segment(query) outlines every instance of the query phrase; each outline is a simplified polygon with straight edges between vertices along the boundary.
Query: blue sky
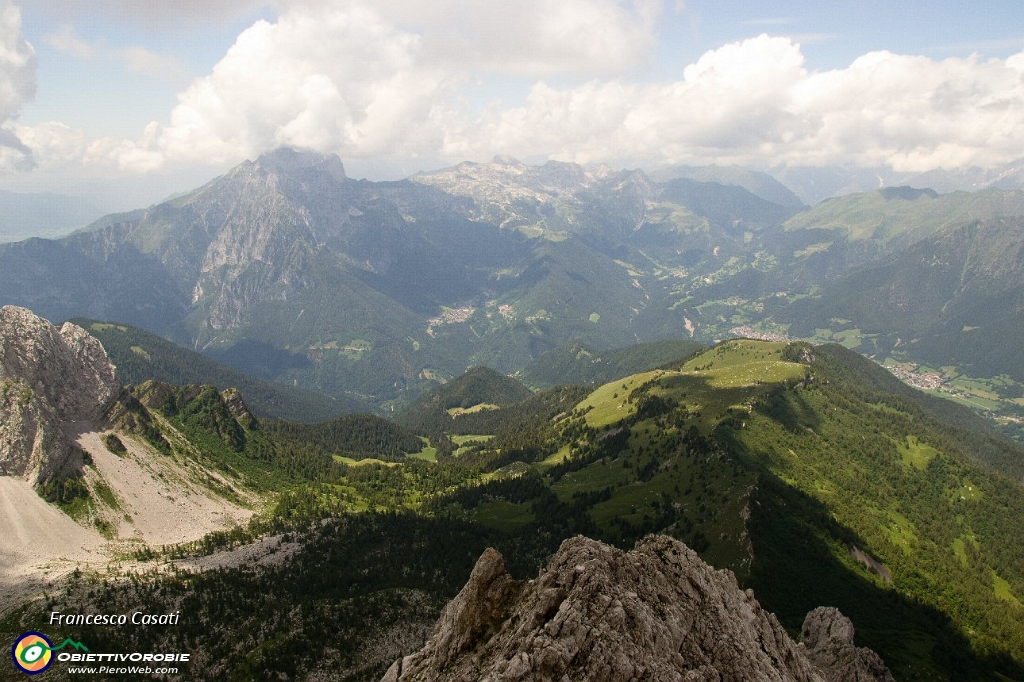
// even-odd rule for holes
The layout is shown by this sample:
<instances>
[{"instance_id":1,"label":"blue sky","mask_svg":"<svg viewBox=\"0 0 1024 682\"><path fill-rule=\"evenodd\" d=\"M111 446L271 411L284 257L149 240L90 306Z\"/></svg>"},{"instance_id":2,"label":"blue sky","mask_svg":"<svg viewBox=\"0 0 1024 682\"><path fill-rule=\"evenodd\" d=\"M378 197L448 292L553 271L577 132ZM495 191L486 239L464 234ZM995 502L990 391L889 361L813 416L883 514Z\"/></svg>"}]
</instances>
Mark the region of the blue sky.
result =
<instances>
[{"instance_id":1,"label":"blue sky","mask_svg":"<svg viewBox=\"0 0 1024 682\"><path fill-rule=\"evenodd\" d=\"M867 51L886 50L902 54L923 55L938 59L980 52L985 55L1006 57L1024 48L1024 10L1020 2L1001 0L972 3L937 0L932 2L863 0L855 2L793 0L788 2L712 2L707 0L687 3L687 7L700 18L701 41L698 48L703 51L765 31L773 34L793 36L802 43L810 67L819 70L845 67Z\"/></svg>"},{"instance_id":2,"label":"blue sky","mask_svg":"<svg viewBox=\"0 0 1024 682\"><path fill-rule=\"evenodd\" d=\"M852 165L909 171L1004 164L1024 157L1024 3L1014 0L981 2L742 2L695 0L521 0L516 3L475 0L276 0L92 0L0 0L0 189L106 194L108 201L145 203L196 184L281 143L338 153L355 176L396 177L465 160L510 154L535 162L550 158L618 166L653 166L671 163L738 163L763 169L781 165Z\"/></svg>"}]
</instances>

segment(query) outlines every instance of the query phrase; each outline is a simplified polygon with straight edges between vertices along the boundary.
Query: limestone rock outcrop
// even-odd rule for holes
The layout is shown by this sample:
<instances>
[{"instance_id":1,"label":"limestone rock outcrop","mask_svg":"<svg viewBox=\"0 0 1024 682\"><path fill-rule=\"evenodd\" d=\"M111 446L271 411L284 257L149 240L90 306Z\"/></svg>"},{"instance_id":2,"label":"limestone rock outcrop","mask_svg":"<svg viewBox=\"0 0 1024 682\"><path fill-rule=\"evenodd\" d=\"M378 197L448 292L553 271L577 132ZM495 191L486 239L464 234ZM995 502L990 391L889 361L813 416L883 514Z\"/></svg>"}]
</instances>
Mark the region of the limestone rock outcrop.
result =
<instances>
[{"instance_id":1,"label":"limestone rock outcrop","mask_svg":"<svg viewBox=\"0 0 1024 682\"><path fill-rule=\"evenodd\" d=\"M812 662L823 671L826 682L895 681L879 655L870 649L855 646L854 639L855 632L852 622L834 607L818 607L806 616L801 633L801 645Z\"/></svg>"},{"instance_id":2,"label":"limestone rock outcrop","mask_svg":"<svg viewBox=\"0 0 1024 682\"><path fill-rule=\"evenodd\" d=\"M117 372L100 343L79 326L67 322L59 328L24 308L6 306L0 309L0 475L19 476L38 486L71 474L82 465L80 452L72 445L71 432L99 419L119 394L120 388Z\"/></svg>"},{"instance_id":3,"label":"limestone rock outcrop","mask_svg":"<svg viewBox=\"0 0 1024 682\"><path fill-rule=\"evenodd\" d=\"M887 681L892 679L882 661L871 651L852 647L852 625L835 610L817 610L804 628L811 640L800 646L792 640L773 615L762 609L751 591L740 591L732 572L712 569L680 541L664 536L649 536L629 553L580 536L565 541L538 579L516 582L505 572L503 559L494 549L484 552L462 592L446 607L424 649L393 663L382 682L553 680L651 681L660 682L737 681L822 682L833 680Z\"/></svg>"}]
</instances>

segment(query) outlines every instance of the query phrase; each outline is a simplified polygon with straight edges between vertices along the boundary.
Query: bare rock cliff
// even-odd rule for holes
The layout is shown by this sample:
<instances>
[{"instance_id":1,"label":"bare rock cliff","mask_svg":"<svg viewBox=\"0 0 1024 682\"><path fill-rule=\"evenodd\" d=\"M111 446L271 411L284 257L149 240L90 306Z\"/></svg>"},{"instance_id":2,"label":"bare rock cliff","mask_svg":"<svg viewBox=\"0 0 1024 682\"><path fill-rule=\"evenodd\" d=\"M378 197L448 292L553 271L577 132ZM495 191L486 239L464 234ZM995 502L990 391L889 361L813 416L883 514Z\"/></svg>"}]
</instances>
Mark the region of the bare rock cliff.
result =
<instances>
[{"instance_id":1,"label":"bare rock cliff","mask_svg":"<svg viewBox=\"0 0 1024 682\"><path fill-rule=\"evenodd\" d=\"M822 671L825 682L854 682L893 679L880 656L870 649L854 646L855 631L851 621L834 607L819 607L806 615L801 634L801 646L808 657Z\"/></svg>"},{"instance_id":2,"label":"bare rock cliff","mask_svg":"<svg viewBox=\"0 0 1024 682\"><path fill-rule=\"evenodd\" d=\"M66 322L60 329L24 308L6 306L0 309L0 475L19 476L38 486L70 474L82 465L80 453L72 445L71 432L101 418L119 393L120 387L116 370L99 342L78 326Z\"/></svg>"},{"instance_id":3,"label":"bare rock cliff","mask_svg":"<svg viewBox=\"0 0 1024 682\"><path fill-rule=\"evenodd\" d=\"M852 624L835 609L816 609L804 625L804 644L795 644L772 614L763 610L750 591L740 591L732 572L713 569L681 542L664 536L650 536L628 553L583 537L566 540L539 578L524 583L513 580L505 571L502 555L489 549L481 557L464 589L445 609L424 649L392 664L382 682L442 681L599 680L610 682L637 680L684 682L712 681L887 682L893 679L879 657L869 650L854 648Z\"/></svg>"}]
</instances>

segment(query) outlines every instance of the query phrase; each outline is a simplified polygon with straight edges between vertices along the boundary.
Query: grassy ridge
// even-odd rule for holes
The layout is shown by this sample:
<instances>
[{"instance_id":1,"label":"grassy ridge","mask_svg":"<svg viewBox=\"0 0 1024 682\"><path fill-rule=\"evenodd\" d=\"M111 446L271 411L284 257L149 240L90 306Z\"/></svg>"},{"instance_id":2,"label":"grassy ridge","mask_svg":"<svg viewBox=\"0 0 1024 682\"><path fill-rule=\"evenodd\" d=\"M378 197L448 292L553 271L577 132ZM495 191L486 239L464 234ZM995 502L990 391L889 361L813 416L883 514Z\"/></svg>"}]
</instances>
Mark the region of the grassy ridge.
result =
<instances>
[{"instance_id":1,"label":"grassy ridge","mask_svg":"<svg viewBox=\"0 0 1024 682\"><path fill-rule=\"evenodd\" d=\"M884 243L894 239L906 244L944 229L961 225L973 220L1015 216L1024 216L1024 192L1014 191L986 190L974 193L956 192L940 195L930 190L917 190L906 187L897 187L834 198L824 201L786 221L785 230L792 231L812 229L834 231L852 241L869 240Z\"/></svg>"},{"instance_id":2,"label":"grassy ridge","mask_svg":"<svg viewBox=\"0 0 1024 682\"><path fill-rule=\"evenodd\" d=\"M603 384L619 378L632 375L692 354L703 347L696 342L687 340L664 340L599 352L577 341L547 352L523 370L520 376L523 383L538 389L567 384Z\"/></svg>"},{"instance_id":3,"label":"grassy ridge","mask_svg":"<svg viewBox=\"0 0 1024 682\"><path fill-rule=\"evenodd\" d=\"M1024 546L1020 545L1024 490L999 470L1021 460L1021 451L967 411L907 389L880 368L841 348L732 340L680 366L638 375L604 385L578 404L579 426L566 422L558 448L538 464L558 502L578 517L574 524L603 539L624 544L646 531L668 531L684 539L717 565L733 567L794 630L814 605L835 604L853 616L866 642L881 651L904 679L968 679L982 676L1005 655L1017 659L1002 669L1019 675L1024 649L1019 593L1024 589ZM515 500L496 490L477 507L480 522L508 531L559 512L543 498ZM857 551L873 557L881 568L855 559Z\"/></svg>"},{"instance_id":4,"label":"grassy ridge","mask_svg":"<svg viewBox=\"0 0 1024 682\"><path fill-rule=\"evenodd\" d=\"M898 647L890 626L865 614L864 624L883 649L890 647L897 662L916 658L910 642L927 649L935 666L967 665L963 660L945 660L949 637L966 637L977 652L992 655L1009 652L1020 661L1024 655L1024 628L1020 627L1022 612L1011 600L999 599L992 574L1017 576L1007 582L1014 593L1024 590L1024 547L1020 540L1024 492L1020 486L977 460L974 434L952 428L911 401L880 391L871 390L851 375L860 358L837 348L814 348L813 382L806 388L773 392L738 429L734 423L720 433L731 449L777 483L766 489L768 496L793 508L815 510L821 521L826 514L845 528L846 538L811 532L794 515L760 520L765 532L753 536L776 562L775 570L799 572L804 565L793 558L811 541L869 581L893 591L892 599L909 599L929 606L917 614L932 624ZM853 614L862 611L855 596L837 588L827 579L800 582L805 593L788 617L792 627L808 602L830 599ZM764 594L788 618L783 602L794 603L795 592L772 574L769 561L755 577L755 585L775 585ZM891 586L874 570L857 564L850 555L855 546L877 558L892 577ZM1020 457L1020 451L1004 441L1003 449Z\"/></svg>"},{"instance_id":5,"label":"grassy ridge","mask_svg":"<svg viewBox=\"0 0 1024 682\"><path fill-rule=\"evenodd\" d=\"M353 667L373 646L361 633L379 633L373 609L385 607L383 623L400 622L403 612L425 623L466 578L473 554L487 543L504 551L520 575L529 575L563 539L580 532L627 548L648 532L668 533L686 542L717 567L728 567L793 632L816 605L836 605L854 620L861 644L877 649L901 680L1021 678L1024 674L1024 520L1024 489L998 469L1022 451L949 402L938 405L905 388L890 390L891 375L842 347L733 340L695 357L591 390L573 386L550 390L516 403L440 421L435 436L448 438L458 455L347 466L319 454L325 442L300 438L316 429L297 428L284 448L272 426L256 423L234 429L212 391L192 390L162 410L177 426L204 431L208 448L232 467L278 472L275 510L249 528L216 535L180 552L222 548L259 534L284 533L306 546L279 568L225 570L204 578L184 575L142 580L131 586L83 581L104 604L143 600L153 610L170 608L187 584L191 608L224 631L202 633L229 664L251 672L262 666L294 676L307 669L292 652L300 634L319 637L324 618L351 634L352 649L326 648ZM289 617L252 627L252 612L292 604ZM3 627L24 631L42 611ZM379 661L350 679L376 679ZM192 628L173 635L145 634L164 645L168 636L196 636ZM403 589L437 599L422 607ZM229 651L228 637L241 633L245 645ZM466 421L472 431L447 430Z\"/></svg>"}]
</instances>

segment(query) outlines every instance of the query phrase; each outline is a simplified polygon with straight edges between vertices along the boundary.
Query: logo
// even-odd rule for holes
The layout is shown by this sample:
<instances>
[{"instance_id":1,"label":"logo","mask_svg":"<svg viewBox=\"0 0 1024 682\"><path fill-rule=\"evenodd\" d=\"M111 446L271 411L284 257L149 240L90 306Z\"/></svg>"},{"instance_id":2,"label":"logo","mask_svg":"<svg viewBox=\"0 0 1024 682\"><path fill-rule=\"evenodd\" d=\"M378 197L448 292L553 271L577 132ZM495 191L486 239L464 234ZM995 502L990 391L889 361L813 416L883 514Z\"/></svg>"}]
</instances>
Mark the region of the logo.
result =
<instances>
[{"instance_id":1,"label":"logo","mask_svg":"<svg viewBox=\"0 0 1024 682\"><path fill-rule=\"evenodd\" d=\"M53 652L70 645L79 650L89 651L84 645L69 638L57 647L53 647L51 641L41 633L33 631L25 633L17 639L11 651L12 658L16 667L27 674L32 675L41 673L51 666L53 660Z\"/></svg>"}]
</instances>

